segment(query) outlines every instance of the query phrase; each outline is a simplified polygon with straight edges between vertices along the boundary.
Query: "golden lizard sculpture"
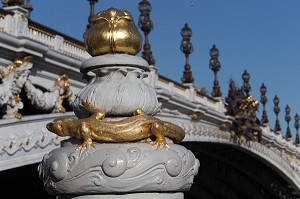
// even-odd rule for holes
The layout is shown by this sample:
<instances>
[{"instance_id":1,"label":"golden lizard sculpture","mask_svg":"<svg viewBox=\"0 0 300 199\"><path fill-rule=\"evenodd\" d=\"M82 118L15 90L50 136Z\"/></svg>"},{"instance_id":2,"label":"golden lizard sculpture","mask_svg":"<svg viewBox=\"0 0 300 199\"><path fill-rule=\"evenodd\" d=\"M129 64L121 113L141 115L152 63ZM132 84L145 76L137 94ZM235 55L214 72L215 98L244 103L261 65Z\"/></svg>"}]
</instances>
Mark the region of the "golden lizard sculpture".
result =
<instances>
[{"instance_id":1,"label":"golden lizard sculpture","mask_svg":"<svg viewBox=\"0 0 300 199\"><path fill-rule=\"evenodd\" d=\"M105 112L98 112L87 118L82 119L68 118L59 118L47 124L47 129L52 132L60 136L72 136L78 139L83 139L83 144L78 147L81 150L91 147L94 147L93 140L101 142L113 142L117 143L138 141L150 138L156 138L152 143L153 145L157 145L157 148L169 147L168 146L164 137L167 137L176 142L182 141L185 135L184 129L174 124L160 120L151 116L145 114L141 109L137 109L133 114L134 116L118 121L105 121L101 120L105 117Z\"/></svg>"}]
</instances>

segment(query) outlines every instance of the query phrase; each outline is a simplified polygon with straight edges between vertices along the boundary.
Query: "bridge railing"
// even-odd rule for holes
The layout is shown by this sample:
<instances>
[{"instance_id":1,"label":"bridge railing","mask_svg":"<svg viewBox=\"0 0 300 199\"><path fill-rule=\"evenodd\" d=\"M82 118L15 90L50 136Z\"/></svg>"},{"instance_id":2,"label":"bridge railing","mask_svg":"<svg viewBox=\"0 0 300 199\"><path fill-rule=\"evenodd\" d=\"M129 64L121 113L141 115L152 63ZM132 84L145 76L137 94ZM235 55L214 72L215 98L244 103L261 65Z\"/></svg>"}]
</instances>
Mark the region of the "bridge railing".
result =
<instances>
[{"instance_id":1,"label":"bridge railing","mask_svg":"<svg viewBox=\"0 0 300 199\"><path fill-rule=\"evenodd\" d=\"M63 54L83 61L84 60L91 57L86 51L84 46L82 42L68 36L62 33L60 33L40 24L37 23L26 18L24 14L20 12L16 12L13 14L6 14L0 13L0 32L4 32L10 35L17 37L24 37L43 44L52 50L59 52Z\"/></svg>"}]
</instances>

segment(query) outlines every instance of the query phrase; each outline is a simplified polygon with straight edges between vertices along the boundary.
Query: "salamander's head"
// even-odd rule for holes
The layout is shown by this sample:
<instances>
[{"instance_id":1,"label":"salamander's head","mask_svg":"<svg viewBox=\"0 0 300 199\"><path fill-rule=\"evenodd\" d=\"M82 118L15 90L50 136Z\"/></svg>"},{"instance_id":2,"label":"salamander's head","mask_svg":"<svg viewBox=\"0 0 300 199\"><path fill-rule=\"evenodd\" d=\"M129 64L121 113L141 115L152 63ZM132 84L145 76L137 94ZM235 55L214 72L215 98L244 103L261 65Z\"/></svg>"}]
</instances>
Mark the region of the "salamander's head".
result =
<instances>
[{"instance_id":1,"label":"salamander's head","mask_svg":"<svg viewBox=\"0 0 300 199\"><path fill-rule=\"evenodd\" d=\"M59 136L70 136L65 133L68 133L63 130L64 128L63 129L64 121L66 119L55 119L55 120L47 124L46 127L48 130L58 135Z\"/></svg>"}]
</instances>

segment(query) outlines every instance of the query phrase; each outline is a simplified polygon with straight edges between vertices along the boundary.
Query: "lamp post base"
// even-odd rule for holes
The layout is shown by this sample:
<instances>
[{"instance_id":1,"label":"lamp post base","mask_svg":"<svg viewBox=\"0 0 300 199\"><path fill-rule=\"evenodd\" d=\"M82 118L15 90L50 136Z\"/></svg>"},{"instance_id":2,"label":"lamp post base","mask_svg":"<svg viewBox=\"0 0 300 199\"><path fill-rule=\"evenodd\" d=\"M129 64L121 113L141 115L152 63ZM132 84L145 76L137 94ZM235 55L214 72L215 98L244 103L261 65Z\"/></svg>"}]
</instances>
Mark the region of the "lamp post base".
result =
<instances>
[{"instance_id":1,"label":"lamp post base","mask_svg":"<svg viewBox=\"0 0 300 199\"><path fill-rule=\"evenodd\" d=\"M152 198L159 199L184 199L184 195L182 192L178 192L176 193L134 193L130 194L112 195L90 195L72 196L66 195L58 196L57 199L154 199Z\"/></svg>"}]
</instances>

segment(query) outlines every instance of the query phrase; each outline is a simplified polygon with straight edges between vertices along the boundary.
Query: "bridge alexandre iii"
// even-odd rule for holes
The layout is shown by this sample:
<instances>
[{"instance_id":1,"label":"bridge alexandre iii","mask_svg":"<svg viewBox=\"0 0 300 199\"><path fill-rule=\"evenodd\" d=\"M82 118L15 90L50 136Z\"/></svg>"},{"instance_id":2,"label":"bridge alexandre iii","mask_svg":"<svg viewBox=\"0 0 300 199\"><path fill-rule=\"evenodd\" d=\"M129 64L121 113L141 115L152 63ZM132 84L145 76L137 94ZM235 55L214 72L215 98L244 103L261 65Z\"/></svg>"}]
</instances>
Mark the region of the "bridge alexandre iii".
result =
<instances>
[{"instance_id":1,"label":"bridge alexandre iii","mask_svg":"<svg viewBox=\"0 0 300 199\"><path fill-rule=\"evenodd\" d=\"M57 150L65 138L47 124L60 117L85 118L85 107L92 108L88 102L93 97L88 92L97 93L97 88L91 89L96 84L103 94L95 94L94 98L100 102L91 102L104 110L107 116L127 116L135 108L142 108L146 113L155 117L154 124L149 130L150 134L156 136L157 150L154 146L153 152L163 157L165 148L172 151L189 149L193 153L184 152L183 158L184 165L180 171L166 167L169 175L174 178L158 179L151 189L139 188L132 192L158 192L156 186L164 186L162 182L167 183L172 179L179 184L194 180L190 189L191 182L175 189L184 192L184 198L197 198L260 199L264 198L277 199L293 199L300 198L300 155L298 130L299 126L299 116L291 117L289 106L285 107L286 119L288 126L287 133L282 136L278 116L280 110L278 96L274 97L274 111L276 115L276 127L270 127L265 107L267 100L265 84L261 86L260 108L262 112L262 118L257 118L258 103L250 94L249 74L246 70L242 75L243 87L238 87L231 79L227 95L223 99L216 73L220 70L219 51L214 44L210 52L210 67L215 76L211 95L194 86L192 74L188 60L193 47L189 40L192 33L187 24L183 27L181 49L187 58L181 84L158 74L151 51L148 37L152 27L150 16L151 6L149 2L144 0L139 4L140 14L139 23L145 37L144 49L142 55L145 60L136 57L131 51L137 51L139 47L127 48L123 56L123 43L119 43L112 49L99 48L99 52L94 51L93 42L86 40L87 52L84 43L31 20L29 17L32 7L29 0L24 1L6 1L0 11L0 108L1 112L0 127L0 166L1 198L29 197L34 198L51 198L55 196L48 195L40 178L44 181L47 191L52 194L74 193L59 183L66 177L55 171L64 168L62 164L63 160L53 163L50 170L43 169L52 155L45 156L38 173L37 168L44 155ZM174 126L175 131L180 134L180 129L184 130L185 136L181 144L175 147L168 143L179 138L179 134L174 137L166 132L167 145L156 133L156 128L162 131L161 125ZM91 10L89 29L96 27L95 16L101 19L111 14L129 20L130 13L108 9L104 14L94 14L94 5L97 1L90 0ZM85 145L81 145L80 154L87 150L95 150L102 147L94 140L95 148L85 139ZM130 169L118 174L104 168L106 159L103 163L104 174L111 173L117 180L128 173ZM194 162L186 174L180 174L192 157ZM171 190L172 184L159 190L172 194L177 191ZM292 140L290 122L296 127L296 138ZM127 167L135 167L135 160L128 160ZM130 194L132 189L124 184L120 186ZM133 147L126 151L133 156L140 150L130 151ZM98 66L110 68L93 72ZM69 155L69 161L75 161L77 157ZM141 184L150 179L144 178L137 183ZM118 193L116 181L110 183L115 185L114 190ZM47 178L48 172L52 172L52 177ZM135 147L144 143L132 143ZM177 195L172 195L173 199L182 197ZM121 104L127 100L126 108ZM149 132L144 126L141 131ZM80 104L79 99L87 102ZM132 181L141 178L136 176ZM89 167L85 164L79 167ZM109 184L110 178L105 178ZM122 56L122 60L115 57ZM101 74L105 74L102 81ZM49 184L49 179L54 181ZM98 59L99 53L102 59ZM123 68L125 61L127 65ZM86 93L87 97L81 93Z\"/></svg>"}]
</instances>

